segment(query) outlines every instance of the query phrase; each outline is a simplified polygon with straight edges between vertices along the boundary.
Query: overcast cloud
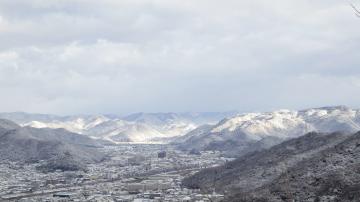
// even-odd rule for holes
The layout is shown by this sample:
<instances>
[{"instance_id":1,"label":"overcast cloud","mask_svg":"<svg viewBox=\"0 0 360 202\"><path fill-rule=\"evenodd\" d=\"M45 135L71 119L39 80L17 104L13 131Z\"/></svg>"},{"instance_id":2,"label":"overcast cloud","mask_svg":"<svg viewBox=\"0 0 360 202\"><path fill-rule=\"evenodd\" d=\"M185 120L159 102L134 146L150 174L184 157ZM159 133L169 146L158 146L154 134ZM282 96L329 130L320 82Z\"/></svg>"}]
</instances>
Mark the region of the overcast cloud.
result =
<instances>
[{"instance_id":1,"label":"overcast cloud","mask_svg":"<svg viewBox=\"0 0 360 202\"><path fill-rule=\"evenodd\" d=\"M282 108L296 109L329 105L345 105L360 108L360 18L356 17L346 1L338 0L277 0L273 1L263 0L140 0L1 0L0 5L0 111L20 111L63 114L92 113L110 113L123 114L142 111L149 112L220 111L232 110L249 111L263 111Z\"/></svg>"}]
</instances>

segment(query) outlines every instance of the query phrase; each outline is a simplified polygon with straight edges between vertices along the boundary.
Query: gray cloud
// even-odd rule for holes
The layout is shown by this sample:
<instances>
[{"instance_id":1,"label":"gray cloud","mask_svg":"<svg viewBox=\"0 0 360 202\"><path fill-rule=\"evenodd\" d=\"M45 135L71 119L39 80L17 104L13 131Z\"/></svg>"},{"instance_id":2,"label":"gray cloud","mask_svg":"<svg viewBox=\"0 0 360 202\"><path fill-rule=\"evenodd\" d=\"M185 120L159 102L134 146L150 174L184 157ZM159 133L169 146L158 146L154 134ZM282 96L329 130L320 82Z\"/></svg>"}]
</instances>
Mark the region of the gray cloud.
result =
<instances>
[{"instance_id":1,"label":"gray cloud","mask_svg":"<svg viewBox=\"0 0 360 202\"><path fill-rule=\"evenodd\" d=\"M2 95L0 111L23 111L64 114L85 113L127 113L137 111L220 111L236 109L241 110L268 110L278 108L299 108L315 106L343 104L359 108L360 72L359 51L360 21L345 2L336 0L304 1L267 1L263 0L249 1L228 0L223 2L208 0L191 1L139 0L72 1L18 0L5 0L0 2L0 91Z\"/></svg>"}]
</instances>

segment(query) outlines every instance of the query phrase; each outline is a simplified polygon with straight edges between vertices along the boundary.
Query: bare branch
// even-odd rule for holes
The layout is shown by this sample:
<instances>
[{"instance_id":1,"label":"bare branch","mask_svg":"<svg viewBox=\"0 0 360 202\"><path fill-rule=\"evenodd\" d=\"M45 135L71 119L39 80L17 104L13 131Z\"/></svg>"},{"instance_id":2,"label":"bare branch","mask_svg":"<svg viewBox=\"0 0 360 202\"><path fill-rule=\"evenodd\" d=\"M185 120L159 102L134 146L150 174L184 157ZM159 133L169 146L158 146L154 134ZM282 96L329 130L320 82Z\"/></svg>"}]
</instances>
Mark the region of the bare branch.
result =
<instances>
[{"instance_id":1,"label":"bare branch","mask_svg":"<svg viewBox=\"0 0 360 202\"><path fill-rule=\"evenodd\" d=\"M353 3L349 2L349 4L353 9L357 17L360 17L360 11Z\"/></svg>"}]
</instances>

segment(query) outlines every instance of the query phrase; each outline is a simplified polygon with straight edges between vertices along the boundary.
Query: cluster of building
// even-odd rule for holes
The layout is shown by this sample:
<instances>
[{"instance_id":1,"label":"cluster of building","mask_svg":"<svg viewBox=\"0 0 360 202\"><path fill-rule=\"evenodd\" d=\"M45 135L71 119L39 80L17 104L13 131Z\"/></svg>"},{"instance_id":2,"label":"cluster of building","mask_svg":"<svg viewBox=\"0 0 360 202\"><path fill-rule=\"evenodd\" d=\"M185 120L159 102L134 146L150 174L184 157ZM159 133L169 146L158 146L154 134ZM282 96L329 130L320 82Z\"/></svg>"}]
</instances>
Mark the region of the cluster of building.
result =
<instances>
[{"instance_id":1,"label":"cluster of building","mask_svg":"<svg viewBox=\"0 0 360 202\"><path fill-rule=\"evenodd\" d=\"M145 201L220 201L223 197L222 195L212 194L203 194L198 190L191 190L181 187L181 180L186 176L203 168L220 165L231 159L223 158L219 152L202 152L198 154L191 154L184 152L175 150L168 146L156 145L119 145L115 146L109 146L102 149L109 157L109 160L101 163L88 165L87 171L68 171L64 172L60 171L49 173L43 173L37 170L37 164L20 164L9 162L0 165L0 200L33 201L46 201L50 202L57 201Z\"/></svg>"}]
</instances>

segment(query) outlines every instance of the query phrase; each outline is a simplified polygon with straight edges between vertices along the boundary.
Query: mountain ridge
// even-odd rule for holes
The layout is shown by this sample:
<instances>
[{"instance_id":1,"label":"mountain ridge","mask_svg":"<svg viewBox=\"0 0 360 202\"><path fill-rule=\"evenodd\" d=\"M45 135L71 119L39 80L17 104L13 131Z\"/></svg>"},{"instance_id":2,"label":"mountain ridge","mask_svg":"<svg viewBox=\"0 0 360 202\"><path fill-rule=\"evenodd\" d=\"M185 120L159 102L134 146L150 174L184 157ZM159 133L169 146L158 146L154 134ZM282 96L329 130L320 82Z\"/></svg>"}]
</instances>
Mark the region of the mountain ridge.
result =
<instances>
[{"instance_id":1,"label":"mountain ridge","mask_svg":"<svg viewBox=\"0 0 360 202\"><path fill-rule=\"evenodd\" d=\"M47 129L49 128L42 129L27 127L21 127L12 122L12 127L1 127L4 122L7 124L12 121L0 120L0 161L13 161L23 163L35 163L41 161L45 161L43 169L45 171L49 171L58 169L71 169L69 170L85 169L85 164L89 163L100 162L106 157L95 148L97 147L102 147L102 144L88 137L69 132L63 129Z\"/></svg>"},{"instance_id":2,"label":"mountain ridge","mask_svg":"<svg viewBox=\"0 0 360 202\"><path fill-rule=\"evenodd\" d=\"M245 113L221 120L220 122L204 131L191 135L186 135L187 141L179 143L180 148L189 150L193 149L204 150L219 150L228 151L231 153L240 153L247 150L255 150L249 148L252 144L271 138L279 138L272 144L264 145L265 147L259 146L259 150L263 149L288 139L295 138L312 131L329 133L338 131L345 132L355 132L360 130L360 110L350 108L343 106L330 107L314 108L296 111L292 110L279 110L271 112ZM231 142L231 147L226 146ZM212 145L217 145L216 148Z\"/></svg>"}]
</instances>

